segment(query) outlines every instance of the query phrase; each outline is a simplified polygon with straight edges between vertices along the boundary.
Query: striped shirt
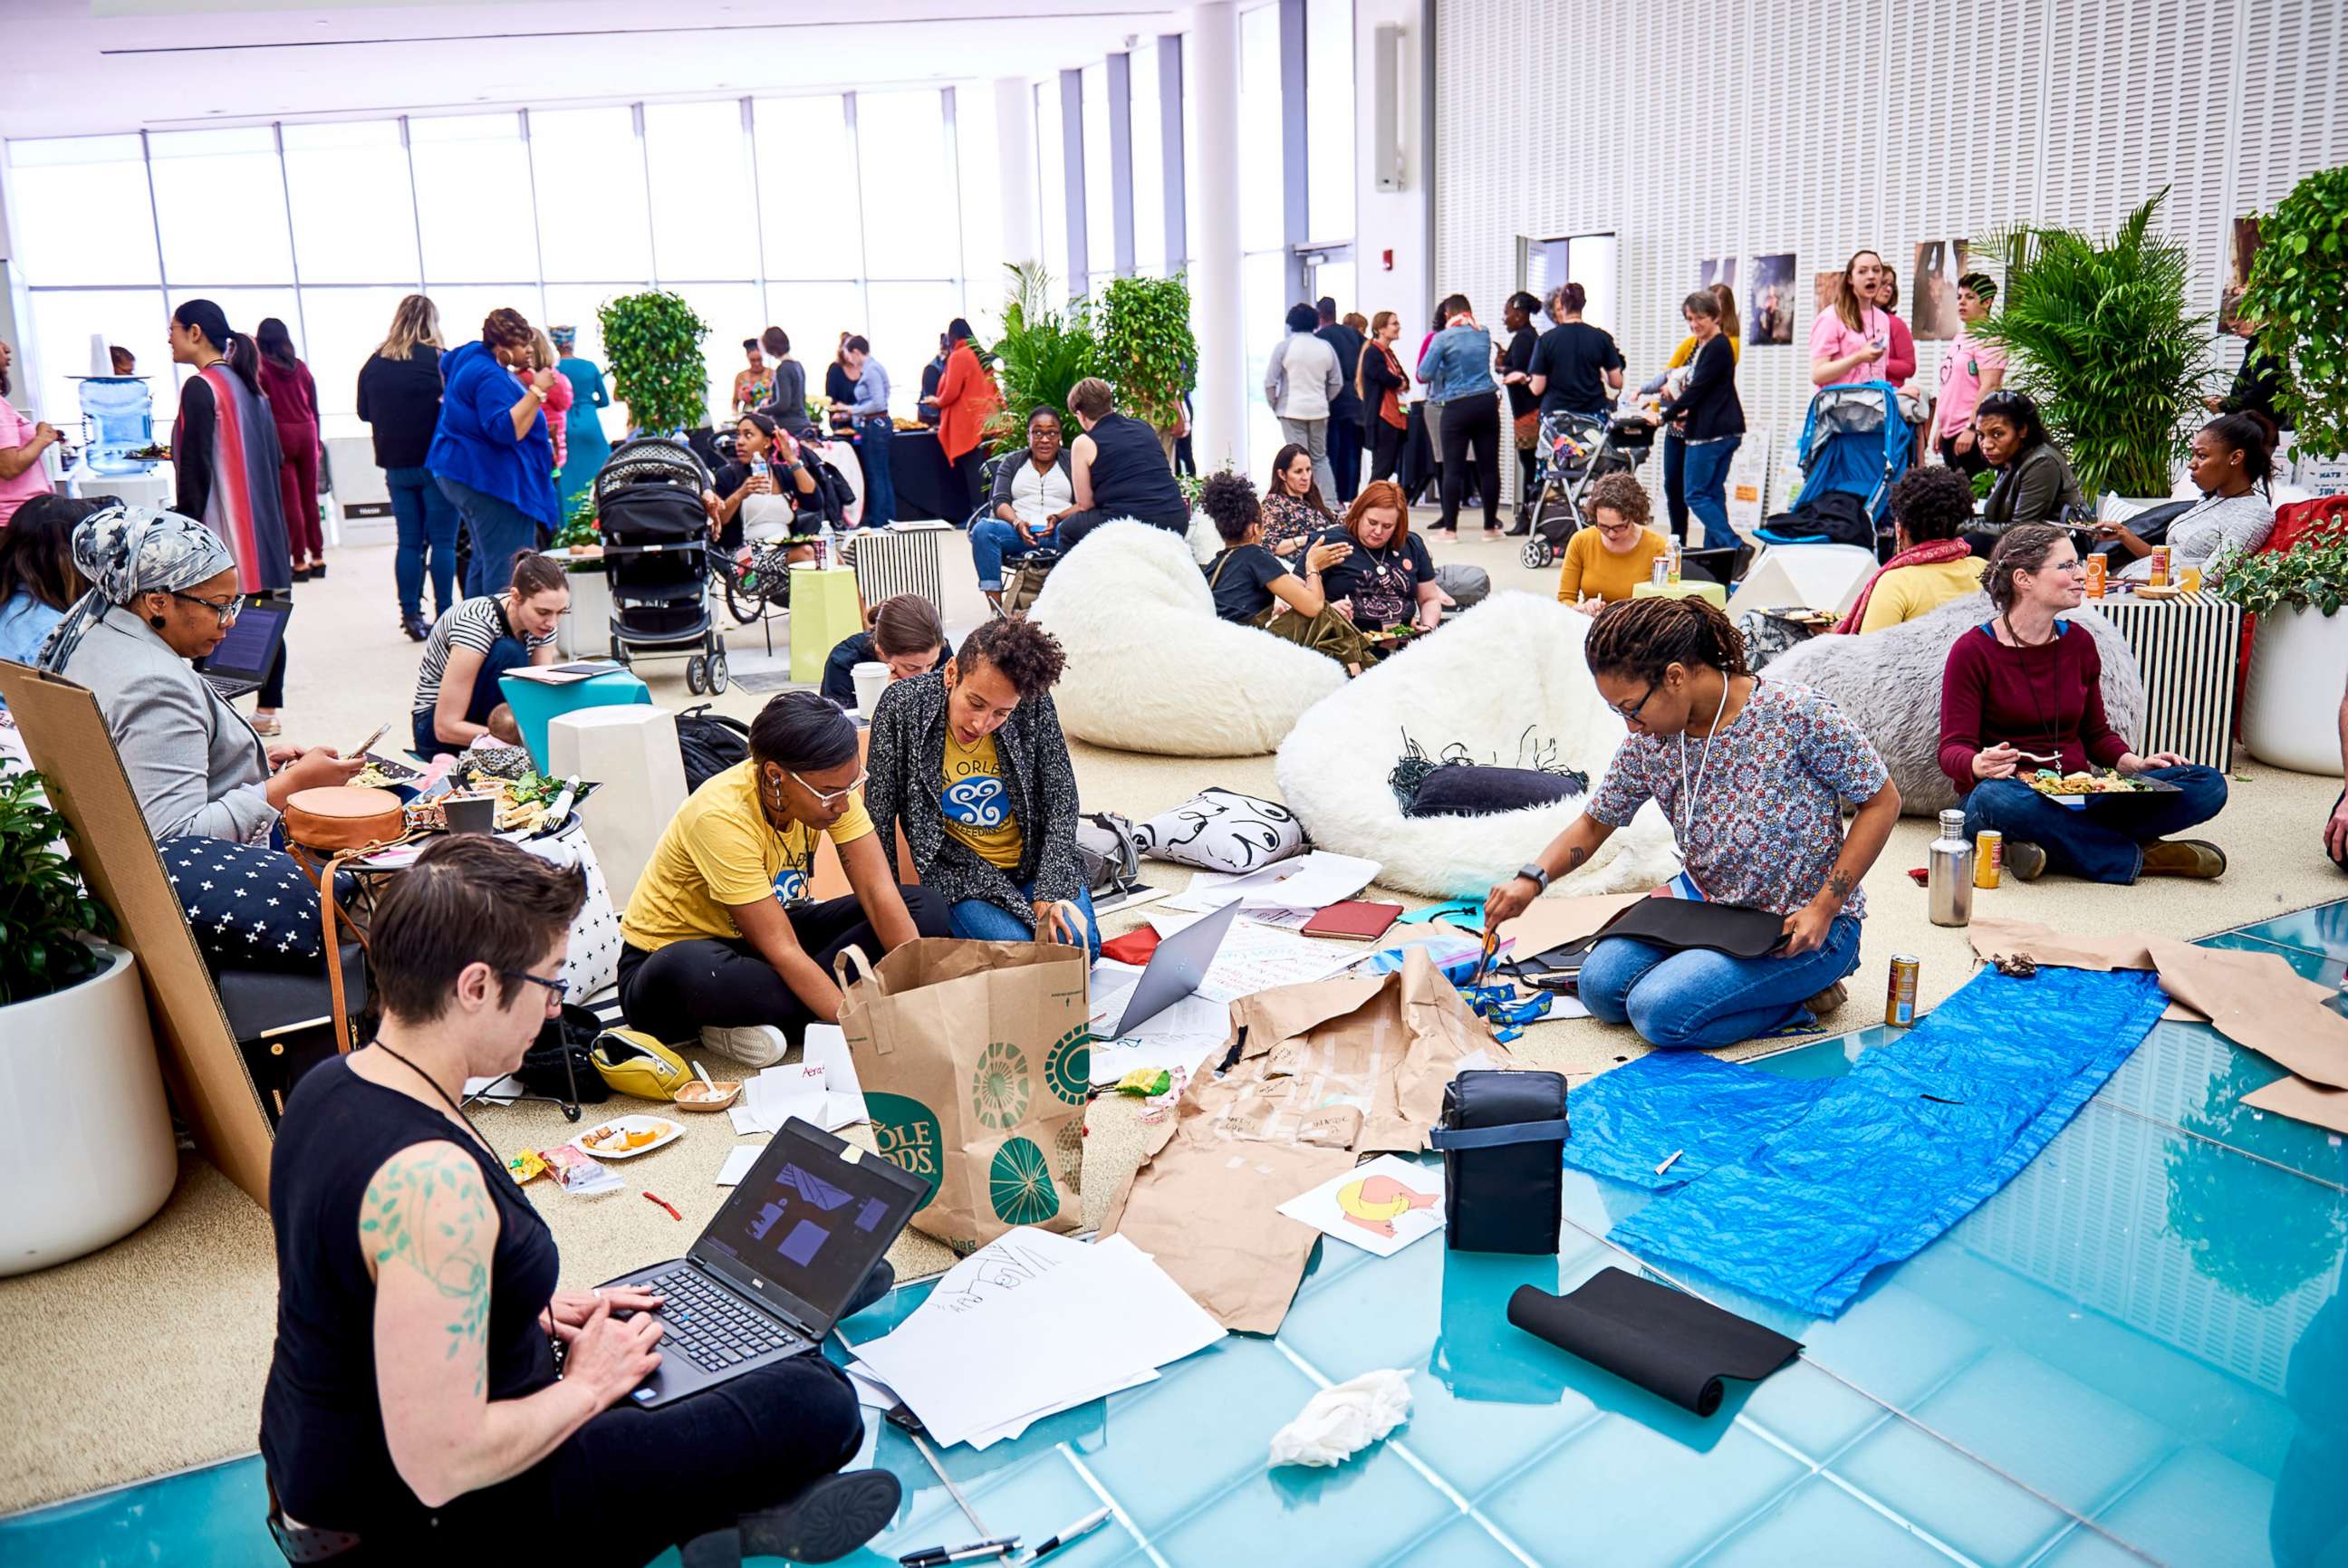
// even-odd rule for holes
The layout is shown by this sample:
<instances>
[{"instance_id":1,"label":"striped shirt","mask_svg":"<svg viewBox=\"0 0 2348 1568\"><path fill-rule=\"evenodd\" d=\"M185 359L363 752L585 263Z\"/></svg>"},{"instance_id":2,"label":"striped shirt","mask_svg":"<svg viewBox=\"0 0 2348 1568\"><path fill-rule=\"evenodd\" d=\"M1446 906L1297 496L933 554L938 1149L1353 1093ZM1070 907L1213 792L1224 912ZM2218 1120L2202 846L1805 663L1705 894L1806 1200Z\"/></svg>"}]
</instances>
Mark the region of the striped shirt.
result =
<instances>
[{"instance_id":1,"label":"striped shirt","mask_svg":"<svg viewBox=\"0 0 2348 1568\"><path fill-rule=\"evenodd\" d=\"M485 595L464 600L440 616L425 642L412 710L420 714L436 707L452 647L469 648L487 657L498 641L507 639L521 642L531 654L555 641L555 633L525 639L511 630L506 616L502 595Z\"/></svg>"}]
</instances>

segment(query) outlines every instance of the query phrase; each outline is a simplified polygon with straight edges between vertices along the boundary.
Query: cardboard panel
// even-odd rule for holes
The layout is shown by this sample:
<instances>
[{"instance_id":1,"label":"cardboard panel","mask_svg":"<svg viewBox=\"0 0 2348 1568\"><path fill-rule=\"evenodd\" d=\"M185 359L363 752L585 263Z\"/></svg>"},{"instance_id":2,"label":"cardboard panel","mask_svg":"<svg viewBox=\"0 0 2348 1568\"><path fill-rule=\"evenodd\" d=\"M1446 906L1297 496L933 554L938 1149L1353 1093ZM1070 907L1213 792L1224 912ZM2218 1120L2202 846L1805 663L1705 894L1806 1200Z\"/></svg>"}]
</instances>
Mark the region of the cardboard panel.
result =
<instances>
[{"instance_id":1,"label":"cardboard panel","mask_svg":"<svg viewBox=\"0 0 2348 1568\"><path fill-rule=\"evenodd\" d=\"M828 837L819 835L810 881L810 897L818 903L848 896L853 892L839 859L838 850ZM901 825L895 833L898 841L896 862L901 882L918 884L920 878ZM861 762L869 753L870 727L859 727L859 758Z\"/></svg>"},{"instance_id":2,"label":"cardboard panel","mask_svg":"<svg viewBox=\"0 0 2348 1568\"><path fill-rule=\"evenodd\" d=\"M74 859L97 897L114 912L120 928L117 939L137 955L176 1104L193 1128L199 1148L255 1201L265 1205L272 1137L263 1105L231 1032L217 990L171 888L95 699L87 689L58 676L0 659L0 686L35 768L44 776L49 799L66 819Z\"/></svg>"}]
</instances>

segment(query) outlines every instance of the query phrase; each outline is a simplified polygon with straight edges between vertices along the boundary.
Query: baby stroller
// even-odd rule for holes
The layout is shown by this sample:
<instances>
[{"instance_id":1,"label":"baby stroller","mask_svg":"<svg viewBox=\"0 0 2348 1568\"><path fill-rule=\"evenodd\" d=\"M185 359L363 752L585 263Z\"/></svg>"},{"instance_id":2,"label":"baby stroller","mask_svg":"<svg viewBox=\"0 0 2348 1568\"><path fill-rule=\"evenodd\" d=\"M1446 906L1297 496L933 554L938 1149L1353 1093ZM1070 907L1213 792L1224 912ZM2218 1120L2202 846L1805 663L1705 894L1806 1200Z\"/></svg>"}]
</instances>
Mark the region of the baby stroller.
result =
<instances>
[{"instance_id":1,"label":"baby stroller","mask_svg":"<svg viewBox=\"0 0 2348 1568\"><path fill-rule=\"evenodd\" d=\"M642 651L686 656L686 687L694 695L724 693L729 683L725 649L707 603L711 574L707 521L700 497L711 481L698 457L680 442L657 438L623 442L597 474L594 494L613 609L611 630L615 659L626 668Z\"/></svg>"},{"instance_id":2,"label":"baby stroller","mask_svg":"<svg viewBox=\"0 0 2348 1568\"><path fill-rule=\"evenodd\" d=\"M1531 529L1520 552L1524 565L1538 570L1558 560L1573 532L1585 521L1581 499L1592 482L1610 472L1635 472L1654 445L1655 427L1634 414L1591 414L1560 411L1543 416L1539 441L1543 457L1541 483L1531 508Z\"/></svg>"},{"instance_id":3,"label":"baby stroller","mask_svg":"<svg viewBox=\"0 0 2348 1568\"><path fill-rule=\"evenodd\" d=\"M1915 437L1900 394L1887 383L1872 382L1823 387L1812 397L1802 433L1798 461L1806 479L1788 512L1772 516L1756 536L1763 542L1774 544L1835 542L1876 549L1886 525L1890 488L1910 465Z\"/></svg>"}]
</instances>

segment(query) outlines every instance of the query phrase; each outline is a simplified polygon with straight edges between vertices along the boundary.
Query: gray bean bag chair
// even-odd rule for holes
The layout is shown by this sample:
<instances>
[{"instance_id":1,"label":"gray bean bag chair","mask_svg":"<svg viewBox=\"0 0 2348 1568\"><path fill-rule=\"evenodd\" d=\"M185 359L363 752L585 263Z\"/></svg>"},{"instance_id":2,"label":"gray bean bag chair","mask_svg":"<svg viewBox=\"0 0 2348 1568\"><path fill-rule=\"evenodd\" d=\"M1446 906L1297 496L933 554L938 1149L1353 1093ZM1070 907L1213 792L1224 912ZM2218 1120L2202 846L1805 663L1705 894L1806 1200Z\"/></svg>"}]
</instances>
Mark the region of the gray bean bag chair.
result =
<instances>
[{"instance_id":1,"label":"gray bean bag chair","mask_svg":"<svg viewBox=\"0 0 2348 1568\"><path fill-rule=\"evenodd\" d=\"M1930 816L1960 802L1938 764L1940 705L1947 655L1958 637L1990 619L1994 612L1986 593L1973 593L1900 625L1866 635L1820 636L1797 645L1769 664L1764 677L1810 686L1834 701L1874 743L1901 794L1904 815ZM2136 656L2117 630L2095 611L2084 609L2069 614L2096 637L2101 655L2103 700L2111 724L2132 740L2141 734L2147 704Z\"/></svg>"}]
</instances>

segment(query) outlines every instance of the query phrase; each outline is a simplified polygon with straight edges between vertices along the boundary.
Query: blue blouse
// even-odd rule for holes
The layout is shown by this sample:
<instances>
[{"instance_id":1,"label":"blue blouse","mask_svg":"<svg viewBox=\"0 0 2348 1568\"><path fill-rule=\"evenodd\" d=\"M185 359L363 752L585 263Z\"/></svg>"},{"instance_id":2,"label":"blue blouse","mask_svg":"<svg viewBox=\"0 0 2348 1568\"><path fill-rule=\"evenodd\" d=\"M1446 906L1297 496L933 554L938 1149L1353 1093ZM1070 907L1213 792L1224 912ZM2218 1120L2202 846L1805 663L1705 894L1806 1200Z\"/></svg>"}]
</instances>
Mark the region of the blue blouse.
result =
<instances>
[{"instance_id":1,"label":"blue blouse","mask_svg":"<svg viewBox=\"0 0 2348 1568\"><path fill-rule=\"evenodd\" d=\"M551 529L561 526L552 446L545 414L541 408L524 435L516 438L510 412L523 394L521 387L482 342L475 341L460 346L441 359L445 382L438 423L424 465L428 470L504 501Z\"/></svg>"}]
</instances>

